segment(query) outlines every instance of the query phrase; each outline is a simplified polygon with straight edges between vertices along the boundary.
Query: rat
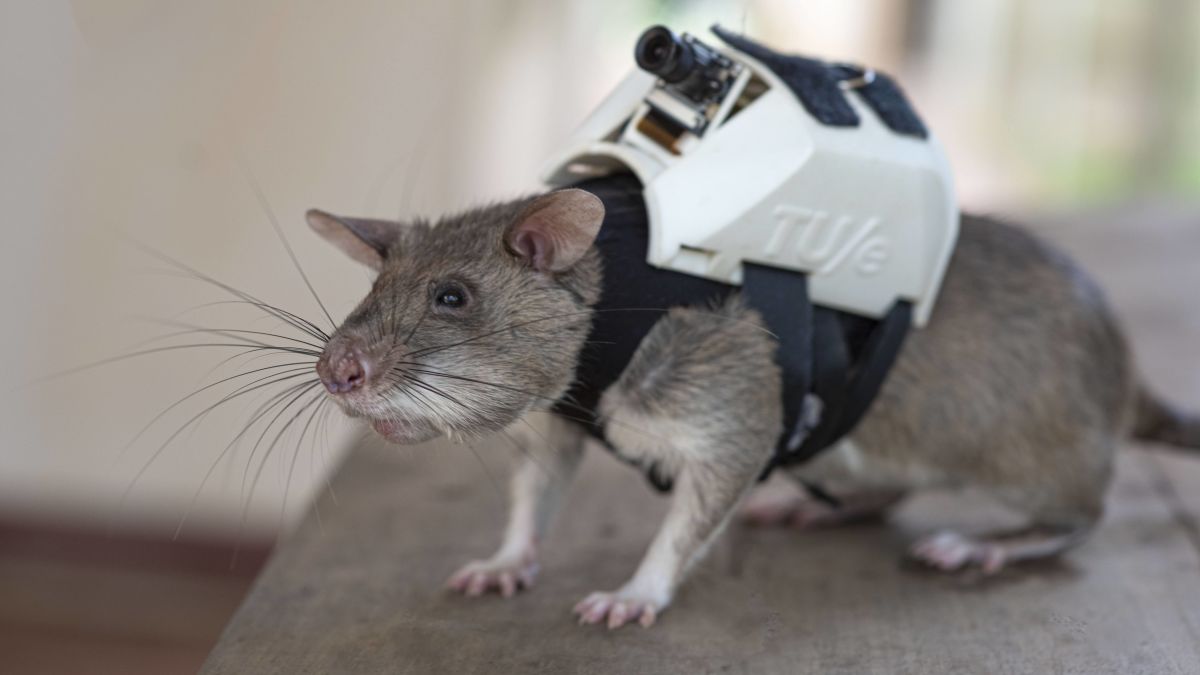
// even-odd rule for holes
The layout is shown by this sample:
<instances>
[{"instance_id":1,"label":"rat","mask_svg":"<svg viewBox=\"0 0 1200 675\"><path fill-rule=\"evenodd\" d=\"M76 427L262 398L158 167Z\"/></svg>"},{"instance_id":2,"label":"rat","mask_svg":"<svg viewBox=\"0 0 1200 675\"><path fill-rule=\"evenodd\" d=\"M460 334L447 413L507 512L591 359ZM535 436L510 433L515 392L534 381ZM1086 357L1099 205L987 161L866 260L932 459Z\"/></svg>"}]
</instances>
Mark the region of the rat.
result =
<instances>
[{"instance_id":1,"label":"rat","mask_svg":"<svg viewBox=\"0 0 1200 675\"><path fill-rule=\"evenodd\" d=\"M581 622L615 628L633 621L649 627L669 604L685 577L742 505L751 521L802 525L829 524L882 512L917 490L975 487L1028 517L1021 530L982 535L943 531L918 539L908 555L939 570L981 569L991 573L1013 563L1056 555L1081 542L1100 520L1117 447L1129 437L1200 450L1200 418L1180 411L1154 395L1137 377L1123 333L1097 285L1066 255L1021 227L967 214L928 325L911 331L870 409L845 438L812 460L781 469L799 485L817 485L838 499L836 507L798 493L783 500L750 497L782 431L781 372L776 362L777 340L736 289L708 303L656 308L651 326L620 373L609 373L590 418L571 392L578 387L607 278L622 274L620 266L606 265L596 241L606 222L605 203L596 192L575 187L486 206L430 221L398 222L342 217L313 209L306 217L313 230L376 273L372 289L331 336L315 368L330 397L349 415L367 420L379 435L396 444L420 443L440 435L471 437L504 430L527 434L521 420L534 411L553 411L537 438L553 447L548 457L520 459L511 479L510 512L500 547L491 558L470 562L450 577L447 586L472 597L495 591L507 597L533 585L538 571L538 547L583 453L591 423L620 457L669 478L674 487L667 515L636 570L622 587L585 596L573 609Z\"/></svg>"}]
</instances>

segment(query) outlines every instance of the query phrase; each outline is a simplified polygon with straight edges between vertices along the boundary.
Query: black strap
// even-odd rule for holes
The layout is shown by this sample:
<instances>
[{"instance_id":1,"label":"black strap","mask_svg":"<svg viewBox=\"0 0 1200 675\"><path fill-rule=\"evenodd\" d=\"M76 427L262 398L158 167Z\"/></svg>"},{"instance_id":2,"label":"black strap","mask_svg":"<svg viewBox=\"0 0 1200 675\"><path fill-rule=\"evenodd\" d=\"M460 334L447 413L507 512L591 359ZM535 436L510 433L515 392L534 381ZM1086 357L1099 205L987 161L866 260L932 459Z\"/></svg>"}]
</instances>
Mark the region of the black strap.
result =
<instances>
[{"instance_id":1,"label":"black strap","mask_svg":"<svg viewBox=\"0 0 1200 675\"><path fill-rule=\"evenodd\" d=\"M912 307L908 302L898 301L870 333L856 361L856 368L843 370L840 383L833 382L836 373L829 374L831 384L825 391L815 390L818 396L822 396L826 413L817 427L796 452L778 458L776 464L788 464L806 461L846 436L856 427L876 397L900 350L911 325ZM821 343L813 349L827 349L827 345ZM841 338L840 343L844 346L847 342Z\"/></svg>"},{"instance_id":2,"label":"black strap","mask_svg":"<svg viewBox=\"0 0 1200 675\"><path fill-rule=\"evenodd\" d=\"M812 384L813 374L813 308L807 292L807 279L804 274L775 267L748 262L743 264L743 296L749 306L760 313L767 327L777 338L779 343L776 353L776 361L784 374L783 391L783 431L781 443L786 444L801 420L805 398Z\"/></svg>"},{"instance_id":3,"label":"black strap","mask_svg":"<svg viewBox=\"0 0 1200 675\"><path fill-rule=\"evenodd\" d=\"M843 326L838 313L826 308L818 308L816 312L816 330L812 347L815 372L812 393L820 403L820 416L816 428L812 429L801 446L788 448L789 454L818 452L820 448L815 446L813 438L823 427L834 411L840 410L847 396L847 383L853 359Z\"/></svg>"}]
</instances>

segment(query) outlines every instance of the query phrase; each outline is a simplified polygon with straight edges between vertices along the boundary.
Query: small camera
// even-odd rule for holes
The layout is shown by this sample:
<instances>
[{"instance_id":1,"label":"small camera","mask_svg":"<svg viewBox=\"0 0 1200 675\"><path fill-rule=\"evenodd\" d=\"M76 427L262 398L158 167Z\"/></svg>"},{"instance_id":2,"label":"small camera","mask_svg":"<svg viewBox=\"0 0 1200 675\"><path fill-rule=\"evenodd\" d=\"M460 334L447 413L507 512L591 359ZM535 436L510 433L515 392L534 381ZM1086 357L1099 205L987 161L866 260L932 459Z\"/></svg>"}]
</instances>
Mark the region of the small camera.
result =
<instances>
[{"instance_id":1,"label":"small camera","mask_svg":"<svg viewBox=\"0 0 1200 675\"><path fill-rule=\"evenodd\" d=\"M690 44L664 26L658 25L647 29L639 39L635 49L635 60L641 68L672 84L681 82L694 72L697 62L696 55Z\"/></svg>"},{"instance_id":2,"label":"small camera","mask_svg":"<svg viewBox=\"0 0 1200 675\"><path fill-rule=\"evenodd\" d=\"M641 69L659 78L659 88L690 109L691 115L674 115L686 127L700 133L711 113L710 106L720 103L729 90L740 68L732 60L688 34L678 35L664 26L656 25L643 32L636 45L634 52L636 62Z\"/></svg>"}]
</instances>

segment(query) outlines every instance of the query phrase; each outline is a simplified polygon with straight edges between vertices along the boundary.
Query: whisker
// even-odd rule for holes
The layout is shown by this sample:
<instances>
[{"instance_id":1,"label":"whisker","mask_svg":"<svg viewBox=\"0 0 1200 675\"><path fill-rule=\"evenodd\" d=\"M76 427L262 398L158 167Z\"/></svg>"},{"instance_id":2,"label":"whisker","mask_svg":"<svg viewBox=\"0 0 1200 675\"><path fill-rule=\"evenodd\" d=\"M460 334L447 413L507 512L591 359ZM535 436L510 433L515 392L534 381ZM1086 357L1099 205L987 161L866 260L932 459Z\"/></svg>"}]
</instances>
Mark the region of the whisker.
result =
<instances>
[{"instance_id":1,"label":"whisker","mask_svg":"<svg viewBox=\"0 0 1200 675\"><path fill-rule=\"evenodd\" d=\"M250 343L195 343L180 345L172 345L135 351L83 364L36 378L26 384L35 384L44 383L99 367L154 354L185 349L212 348L248 348L243 354L258 351L271 351L312 356L319 356L320 352L285 347L257 345Z\"/></svg>"},{"instance_id":2,"label":"whisker","mask_svg":"<svg viewBox=\"0 0 1200 675\"><path fill-rule=\"evenodd\" d=\"M298 457L299 457L305 436L322 408L329 400L318 392L316 399L316 405L313 410L301 431L296 446L296 450L290 463L285 483L284 496L282 502L280 514L280 529L282 532L287 507L290 488Z\"/></svg>"},{"instance_id":3,"label":"whisker","mask_svg":"<svg viewBox=\"0 0 1200 675\"><path fill-rule=\"evenodd\" d=\"M283 312L290 318L300 322L301 318L277 307L260 302L241 299L237 300L228 300L211 302L198 305L177 315L172 318L177 318L189 312L210 307L232 304L242 304L251 306L263 313L262 318L273 318L280 321L309 335L323 343L327 341L329 336L320 331L311 330L316 325L305 320L302 324L298 325L292 321L287 320L276 315L271 310ZM180 275L187 279L196 280L188 275Z\"/></svg>"},{"instance_id":4,"label":"whisker","mask_svg":"<svg viewBox=\"0 0 1200 675\"><path fill-rule=\"evenodd\" d=\"M329 441L329 419L334 408L331 406L326 408L322 415L322 419L320 423L323 436L323 443L321 447L321 457L323 465L323 473L325 485L332 501L336 506L338 503L338 499L331 483L330 475L331 471L328 455Z\"/></svg>"},{"instance_id":5,"label":"whisker","mask_svg":"<svg viewBox=\"0 0 1200 675\"><path fill-rule=\"evenodd\" d=\"M401 377L403 381L440 396L456 404L468 412L475 412L472 408L459 399L416 377L410 376L401 370ZM537 459L533 452L523 447L509 434L503 429L499 429L499 433L506 437L509 442L520 452L528 457L548 475L558 477L555 473L551 471ZM533 427L526 422L527 426Z\"/></svg>"},{"instance_id":6,"label":"whisker","mask_svg":"<svg viewBox=\"0 0 1200 675\"><path fill-rule=\"evenodd\" d=\"M299 330L324 343L325 339L316 334L306 326L302 329L294 323L283 320L278 316L268 311L264 303L238 299L207 302L199 304L178 312L170 316L170 320L178 320L182 317L209 308L228 305L247 305L259 310L262 314L257 320L268 319L275 319L285 325ZM160 270L158 273L186 279L192 281L196 281L194 276L174 270L164 272Z\"/></svg>"},{"instance_id":7,"label":"whisker","mask_svg":"<svg viewBox=\"0 0 1200 675\"><path fill-rule=\"evenodd\" d=\"M383 172L373 181L365 194L363 208L365 213L374 213L378 204L378 200L384 186L401 164L406 161L411 162L412 158L412 152L402 152L386 165Z\"/></svg>"},{"instance_id":8,"label":"whisker","mask_svg":"<svg viewBox=\"0 0 1200 675\"><path fill-rule=\"evenodd\" d=\"M460 399L447 393L439 388L416 377L407 375L403 378L410 384L418 387L421 389L437 395L457 405L468 413L474 414L476 411Z\"/></svg>"},{"instance_id":9,"label":"whisker","mask_svg":"<svg viewBox=\"0 0 1200 675\"><path fill-rule=\"evenodd\" d=\"M409 387L404 387L399 389L401 392L406 394L412 400L425 408L433 419L443 421L443 416L424 396L421 391L416 391ZM423 387L417 382L410 380L409 383L423 390L428 390L428 387Z\"/></svg>"},{"instance_id":10,"label":"whisker","mask_svg":"<svg viewBox=\"0 0 1200 675\"><path fill-rule=\"evenodd\" d=\"M208 369L196 380L196 384L198 385L206 381L212 375L218 371L224 366L240 358L247 356L252 353L254 348L249 348L231 356L222 359ZM267 351L266 353L258 354L246 360L246 362L238 365L245 366L255 359L266 358L275 355Z\"/></svg>"},{"instance_id":11,"label":"whisker","mask_svg":"<svg viewBox=\"0 0 1200 675\"><path fill-rule=\"evenodd\" d=\"M254 353L255 355L248 358L242 363L238 367L244 367L257 360L279 356L280 354L256 348L251 348L220 360L214 366L210 368L197 380L197 385L206 381L208 377L219 370L224 366L238 359ZM309 363L317 363L314 357Z\"/></svg>"},{"instance_id":12,"label":"whisker","mask_svg":"<svg viewBox=\"0 0 1200 675\"><path fill-rule=\"evenodd\" d=\"M411 376L407 378L408 382L430 392L440 396L458 405L468 412L475 412L472 408L463 403L458 399L434 386L418 378Z\"/></svg>"},{"instance_id":13,"label":"whisker","mask_svg":"<svg viewBox=\"0 0 1200 675\"><path fill-rule=\"evenodd\" d=\"M318 404L314 414L315 422L312 435L309 444L309 475L314 479L318 476L316 463L317 447L321 437L321 424L326 418L326 414L329 409L326 401ZM320 532L324 534L324 527L323 520L320 510L320 494L316 491L312 500L312 504ZM296 452L300 452L299 445Z\"/></svg>"},{"instance_id":14,"label":"whisker","mask_svg":"<svg viewBox=\"0 0 1200 675\"><path fill-rule=\"evenodd\" d=\"M188 270L171 270L156 272L161 275L173 277L189 281L200 281L223 290L240 299L226 302L233 304L241 303L253 306L261 311L266 315L286 323L315 339L323 341L329 337L321 329L311 322L291 312L257 299L233 287L194 271ZM194 309L219 305L224 303L218 302L203 304Z\"/></svg>"},{"instance_id":15,"label":"whisker","mask_svg":"<svg viewBox=\"0 0 1200 675\"><path fill-rule=\"evenodd\" d=\"M514 329L541 322L577 316L586 316L590 321L591 311L581 311L549 316L516 323L457 342L445 345L440 345L417 350L408 354L409 357L416 357L439 352L454 347L466 344Z\"/></svg>"},{"instance_id":16,"label":"whisker","mask_svg":"<svg viewBox=\"0 0 1200 675\"><path fill-rule=\"evenodd\" d=\"M575 421L590 427L596 427L600 426L602 422L606 425L613 425L621 427L642 435L657 442L666 444L671 442L669 439L646 430L617 420L596 418L590 419L580 416L567 414L559 410L549 409L530 409L528 413L534 413L552 415L568 420Z\"/></svg>"},{"instance_id":17,"label":"whisker","mask_svg":"<svg viewBox=\"0 0 1200 675\"><path fill-rule=\"evenodd\" d=\"M231 561L231 567L235 565L240 549L242 539L248 520L249 509L253 502L253 494L268 460L272 449L289 426L307 407L320 397L319 393L284 425L270 445L256 473L248 495L245 495L245 482L250 466L249 462L243 474L242 492L244 496L242 515L238 530L237 542ZM320 381L308 381L291 388L276 398L274 403L262 410L262 415L256 417L243 431L247 430L286 397L300 388L299 393L285 403L266 426L256 443L255 449L280 415L313 388L319 385Z\"/></svg>"},{"instance_id":18,"label":"whisker","mask_svg":"<svg viewBox=\"0 0 1200 675\"><path fill-rule=\"evenodd\" d=\"M469 442L464 441L463 445L465 445L476 459L499 497L503 500L503 492L499 483L492 472L482 458L475 447Z\"/></svg>"},{"instance_id":19,"label":"whisker","mask_svg":"<svg viewBox=\"0 0 1200 675\"><path fill-rule=\"evenodd\" d=\"M515 438L505 430L498 431L505 437L521 455L529 459L546 474L557 480L561 479L561 476L556 472L551 471L540 461L536 458L536 454L530 449L526 448L517 442Z\"/></svg>"},{"instance_id":20,"label":"whisker","mask_svg":"<svg viewBox=\"0 0 1200 675\"><path fill-rule=\"evenodd\" d=\"M268 446L256 471L244 504L242 516L242 524L246 523L255 492L265 468L273 451L287 430L311 407L318 404L326 398L318 391L314 396L301 406L278 430L275 437ZM264 429L264 435L285 411L320 384L319 382L315 382L291 399L267 425ZM285 496L284 501L286 506L287 489L285 486Z\"/></svg>"},{"instance_id":21,"label":"whisker","mask_svg":"<svg viewBox=\"0 0 1200 675\"><path fill-rule=\"evenodd\" d=\"M320 340L326 341L331 337L315 324L291 312L270 304L252 295L203 273L196 269L142 242L132 239L127 239L131 244L148 255L160 260L185 273L184 277L205 282L223 290L240 299L257 306L264 311L294 326Z\"/></svg>"},{"instance_id":22,"label":"whisker","mask_svg":"<svg viewBox=\"0 0 1200 675\"><path fill-rule=\"evenodd\" d=\"M238 160L248 180L257 200L300 276L320 308L327 318L332 328L336 331L337 325L323 303L302 267L267 199L263 189L244 157L238 152Z\"/></svg>"},{"instance_id":23,"label":"whisker","mask_svg":"<svg viewBox=\"0 0 1200 675\"><path fill-rule=\"evenodd\" d=\"M200 333L216 335L238 339L242 339L260 346L272 346L267 343L250 338L240 337L246 335L270 337L300 344L318 351L323 349L323 345L288 336L270 332L229 328L213 328L179 321L159 319L154 317L137 316L138 319L166 326L171 326L186 329L154 337L134 346L139 346L184 335Z\"/></svg>"},{"instance_id":24,"label":"whisker","mask_svg":"<svg viewBox=\"0 0 1200 675\"><path fill-rule=\"evenodd\" d=\"M176 438L195 422L212 410L234 399L262 388L283 382L287 380L302 376L302 373L297 375L285 376L230 394L196 414L169 436L151 455L131 480L123 492L119 502L119 510L124 507L129 495L142 476Z\"/></svg>"},{"instance_id":25,"label":"whisker","mask_svg":"<svg viewBox=\"0 0 1200 675\"><path fill-rule=\"evenodd\" d=\"M306 367L293 370L273 373L250 383L255 384L264 380L281 375L301 372L309 369L308 364L303 362L291 362L293 363L280 364L259 368L227 377L205 386L179 399L159 412L128 441L118 455L118 459L146 433L156 423L171 411L196 396L212 388L233 380L255 374L263 371L289 367L304 366Z\"/></svg>"},{"instance_id":26,"label":"whisker","mask_svg":"<svg viewBox=\"0 0 1200 675\"><path fill-rule=\"evenodd\" d=\"M413 328L405 338L403 342L406 343L410 341L423 322L428 313L428 304L426 306L417 322L415 323Z\"/></svg>"},{"instance_id":27,"label":"whisker","mask_svg":"<svg viewBox=\"0 0 1200 675\"><path fill-rule=\"evenodd\" d=\"M423 356L484 339L507 331L545 321L569 318L575 316L586 316L589 320L593 314L599 313L622 312L656 312L665 313L670 310L666 308L640 307L642 308L615 308L592 310L586 310L554 315L516 323L457 342L445 345L440 345L417 350L409 354L410 357ZM773 337L778 337L768 329L752 321L736 317L732 317L713 312L701 310L695 310L722 320L744 323Z\"/></svg>"},{"instance_id":28,"label":"whisker","mask_svg":"<svg viewBox=\"0 0 1200 675\"><path fill-rule=\"evenodd\" d=\"M461 381L504 389L553 403L566 405L574 407L586 413L592 412L573 402L569 401L564 397L557 399L519 388L472 378L421 368L407 368L404 372L412 372ZM584 418L578 418L581 422ZM409 362L399 362L404 364Z\"/></svg>"},{"instance_id":29,"label":"whisker","mask_svg":"<svg viewBox=\"0 0 1200 675\"><path fill-rule=\"evenodd\" d=\"M296 388L290 387L281 392L277 393L268 399L267 403L263 405L237 435L236 434L217 456L202 479L195 491L176 528L173 539L177 539L199 496L221 462L236 445L239 440L252 428L254 424L291 393Z\"/></svg>"},{"instance_id":30,"label":"whisker","mask_svg":"<svg viewBox=\"0 0 1200 675\"><path fill-rule=\"evenodd\" d=\"M304 387L296 396L278 411L275 415L264 427L262 432L252 447L246 462L243 475L243 480L240 492L241 496L245 499L246 482L252 466L254 457L263 440L274 424L291 405L302 396L312 390L311 389L320 385L319 381L313 380L301 384L300 386ZM256 476L261 473L261 468L265 463L266 458L265 456L263 462ZM269 447L273 447L274 443Z\"/></svg>"}]
</instances>

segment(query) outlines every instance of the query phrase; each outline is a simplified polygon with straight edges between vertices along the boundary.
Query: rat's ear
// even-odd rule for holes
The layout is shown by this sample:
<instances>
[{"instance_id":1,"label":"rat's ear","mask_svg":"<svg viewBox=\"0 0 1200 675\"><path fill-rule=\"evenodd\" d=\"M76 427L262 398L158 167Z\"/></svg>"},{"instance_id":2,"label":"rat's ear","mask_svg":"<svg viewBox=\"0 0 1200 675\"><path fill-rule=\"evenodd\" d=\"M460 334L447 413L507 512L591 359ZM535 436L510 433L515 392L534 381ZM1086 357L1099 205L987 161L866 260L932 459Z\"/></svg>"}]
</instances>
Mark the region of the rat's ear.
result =
<instances>
[{"instance_id":1,"label":"rat's ear","mask_svg":"<svg viewBox=\"0 0 1200 675\"><path fill-rule=\"evenodd\" d=\"M525 260L539 272L560 272L569 268L583 256L592 244L601 226L605 212L603 204L594 194L580 189L564 189L547 194L535 200L513 223L506 234L506 244L511 251Z\"/></svg>"},{"instance_id":2,"label":"rat's ear","mask_svg":"<svg viewBox=\"0 0 1200 675\"><path fill-rule=\"evenodd\" d=\"M353 259L376 270L381 268L389 247L399 239L405 226L399 223L379 220L344 218L311 208L306 214L307 223L320 236L336 246Z\"/></svg>"}]
</instances>

